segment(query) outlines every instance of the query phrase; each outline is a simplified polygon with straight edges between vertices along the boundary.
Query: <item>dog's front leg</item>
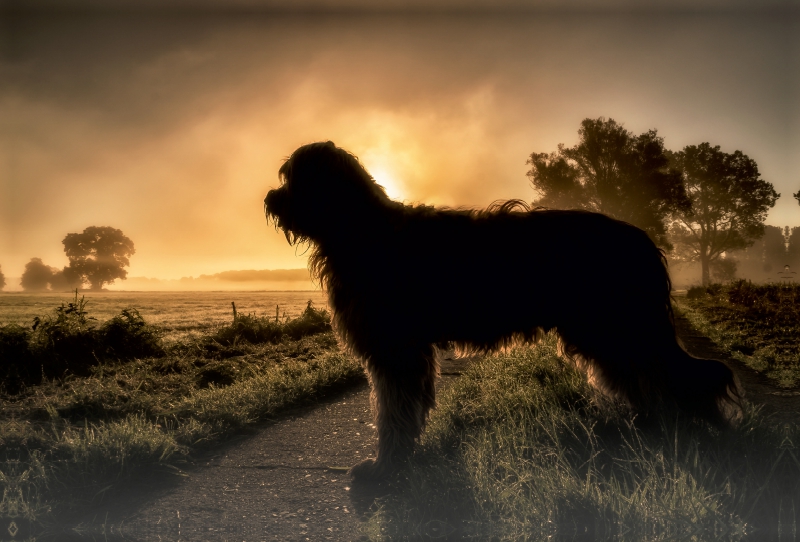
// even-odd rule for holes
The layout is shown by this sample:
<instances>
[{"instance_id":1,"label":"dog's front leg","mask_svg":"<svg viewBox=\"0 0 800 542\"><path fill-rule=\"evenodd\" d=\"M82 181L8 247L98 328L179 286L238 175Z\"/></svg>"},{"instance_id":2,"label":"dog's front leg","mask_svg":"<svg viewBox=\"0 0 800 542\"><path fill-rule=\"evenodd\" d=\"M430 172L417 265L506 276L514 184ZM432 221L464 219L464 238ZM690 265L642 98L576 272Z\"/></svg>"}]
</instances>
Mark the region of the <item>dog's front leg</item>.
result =
<instances>
[{"instance_id":1,"label":"dog's front leg","mask_svg":"<svg viewBox=\"0 0 800 542\"><path fill-rule=\"evenodd\" d=\"M437 365L432 349L371 357L366 365L372 389L371 400L378 436L378 441L376 458L366 460L354 466L350 472L354 479L379 479L391 474L412 453L416 441L420 436L429 412L435 405L435 381L437 374Z\"/></svg>"}]
</instances>

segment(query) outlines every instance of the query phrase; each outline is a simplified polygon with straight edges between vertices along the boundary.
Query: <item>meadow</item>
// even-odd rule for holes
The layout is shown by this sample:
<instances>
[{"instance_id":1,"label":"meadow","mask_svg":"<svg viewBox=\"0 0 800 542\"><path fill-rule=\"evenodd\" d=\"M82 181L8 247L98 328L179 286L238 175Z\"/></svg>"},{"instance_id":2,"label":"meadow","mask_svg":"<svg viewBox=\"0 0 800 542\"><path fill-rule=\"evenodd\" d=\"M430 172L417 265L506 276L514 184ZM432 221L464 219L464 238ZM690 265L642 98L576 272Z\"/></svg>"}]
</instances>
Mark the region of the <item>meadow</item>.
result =
<instances>
[{"instance_id":1,"label":"meadow","mask_svg":"<svg viewBox=\"0 0 800 542\"><path fill-rule=\"evenodd\" d=\"M622 406L605 403L594 395L584 376L558 355L556 336L550 335L539 345L479 359L444 392L425 433L419 451L377 504L377 511L364 526L373 540L434 538L624 540L787 540L797 532L800 496L799 424L777 425L760 414L758 405L747 404L742 422L735 429L723 430L665 415L636 424ZM23 336L29 359L38 362L52 357L85 370L28 382L18 393L3 392L0 422L0 519L24 520L45 533L118 493L132 480L174 472L197 454L264 420L275 418L288 406L310 402L364 380L360 363L340 351L322 301L315 307L308 292L121 294L27 296L4 295L0 320L0 348L18 347ZM752 327L727 328L725 319L705 323L705 332L731 338L725 345L740 353L747 340L765 348L767 338L746 335ZM696 298L711 306L731 299L707 292L679 301L687 309ZM230 301L235 301L239 313L234 321Z\"/></svg>"},{"instance_id":2,"label":"meadow","mask_svg":"<svg viewBox=\"0 0 800 542\"><path fill-rule=\"evenodd\" d=\"M317 308L327 308L327 297L319 290L309 291L286 291L165 292L126 292L122 291L82 292L92 317L100 321L105 321L120 313L123 308L136 308L147 323L159 327L168 340L179 341L187 336L200 334L232 320L231 302L235 302L238 313L269 317L296 317L301 314L310 299ZM0 325L12 323L30 325L34 317L44 315L63 302L71 301L75 292L49 293L6 292L0 294Z\"/></svg>"}]
</instances>

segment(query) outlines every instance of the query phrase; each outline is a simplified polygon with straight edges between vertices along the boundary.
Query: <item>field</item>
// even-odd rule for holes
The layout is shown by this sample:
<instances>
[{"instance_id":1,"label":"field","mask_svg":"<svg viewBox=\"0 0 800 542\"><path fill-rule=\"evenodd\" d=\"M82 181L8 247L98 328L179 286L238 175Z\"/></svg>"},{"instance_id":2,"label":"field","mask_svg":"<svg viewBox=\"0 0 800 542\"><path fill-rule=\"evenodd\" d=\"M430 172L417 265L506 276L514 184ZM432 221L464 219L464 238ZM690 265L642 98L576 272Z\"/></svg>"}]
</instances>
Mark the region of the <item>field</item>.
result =
<instances>
[{"instance_id":1,"label":"field","mask_svg":"<svg viewBox=\"0 0 800 542\"><path fill-rule=\"evenodd\" d=\"M240 314L253 314L272 317L276 316L276 308L281 318L299 316L306 307L307 301L311 300L317 308L327 308L327 299L320 290L313 291L221 292L118 292L114 291L94 292L85 291L80 294L87 302L87 307L91 315L99 321L105 321L120 313L123 308L135 307L147 322L162 329L166 334L166 338L177 341L189 335L203 333L232 320L232 301ZM0 325L11 323L30 325L34 317L44 315L63 302L71 301L75 293L10 293L0 293Z\"/></svg>"},{"instance_id":2,"label":"field","mask_svg":"<svg viewBox=\"0 0 800 542\"><path fill-rule=\"evenodd\" d=\"M45 531L113 496L131 479L158 476L253 424L279 415L282 409L362 381L360 363L340 352L329 326L320 294L305 292L97 294L83 300L65 295L0 295L0 348L13 349L56 373L39 382L40 374L16 374L16 379L33 378L16 393L4 392L0 420L0 519L11 517ZM421 449L365 527L373 539L402 539L426 533L435 538L445 529L453 538L500 539L741 540L758 528L754 539L777 539L798 529L800 484L799 424L778 426L765 422L755 405L748 405L741 425L726 431L666 416L647 424L634 424L623 408L596 401L583 376L558 355L555 337L550 335L541 345L480 359L445 392L424 436ZM703 306L725 308L707 310L718 319L704 323L706 332L728 341L725 345L752 359L763 348L789 348L745 315L735 327L728 326L738 315L726 291L690 295L680 303L700 317ZM742 287L737 295L769 312L769 301ZM230 302L235 300L239 315L234 322ZM308 308L310 298L320 309Z\"/></svg>"}]
</instances>

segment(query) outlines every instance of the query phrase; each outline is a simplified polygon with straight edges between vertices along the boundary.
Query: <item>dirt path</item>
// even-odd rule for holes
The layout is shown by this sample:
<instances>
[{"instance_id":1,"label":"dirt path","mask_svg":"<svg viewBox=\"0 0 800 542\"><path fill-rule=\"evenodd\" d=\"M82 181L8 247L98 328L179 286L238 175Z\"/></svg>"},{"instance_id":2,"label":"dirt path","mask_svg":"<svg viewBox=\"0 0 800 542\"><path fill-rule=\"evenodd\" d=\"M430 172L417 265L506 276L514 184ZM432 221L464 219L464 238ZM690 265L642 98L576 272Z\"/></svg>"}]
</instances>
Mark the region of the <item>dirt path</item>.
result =
<instances>
[{"instance_id":1,"label":"dirt path","mask_svg":"<svg viewBox=\"0 0 800 542\"><path fill-rule=\"evenodd\" d=\"M350 495L350 480L345 468L357 457L369 457L375 437L371 422L367 384L359 387L322 404L290 411L277 422L261 427L256 434L228 444L215 455L204 458L179 481L158 491L143 504L136 503L144 497L135 491L111 509L98 511L97 519L107 523L105 531L133 540L187 541L270 540L358 540L360 521ZM100 527L96 519L90 531L97 532Z\"/></svg>"},{"instance_id":2,"label":"dirt path","mask_svg":"<svg viewBox=\"0 0 800 542\"><path fill-rule=\"evenodd\" d=\"M260 427L254 435L241 438L216 451L216 455L203 458L176 483L174 477L162 489L132 490L123 501L89 519L88 532L120 535L127 540L151 541L310 540L367 540L362 523L373 504L375 493L368 490L356 493L345 471L357 458L371 456L375 440L366 383L358 388L314 406L292 410L275 423ZM797 422L800 418L800 390L777 391L765 378L738 362L727 357L708 339L697 334L684 318L678 318L678 331L688 350L696 356L723 359L734 369L750 401L764 405L764 412L783 422ZM445 386L463 370L464 361L444 365L440 384Z\"/></svg>"}]
</instances>

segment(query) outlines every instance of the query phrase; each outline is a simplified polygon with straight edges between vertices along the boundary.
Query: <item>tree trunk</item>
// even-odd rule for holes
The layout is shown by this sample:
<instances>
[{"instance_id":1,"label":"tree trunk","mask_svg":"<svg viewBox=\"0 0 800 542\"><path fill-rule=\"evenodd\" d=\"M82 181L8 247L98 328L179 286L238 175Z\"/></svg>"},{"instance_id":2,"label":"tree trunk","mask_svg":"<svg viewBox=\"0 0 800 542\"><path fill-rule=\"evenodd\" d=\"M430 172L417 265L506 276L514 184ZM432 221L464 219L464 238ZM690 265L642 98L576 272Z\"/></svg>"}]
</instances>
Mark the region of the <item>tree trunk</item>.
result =
<instances>
[{"instance_id":1,"label":"tree trunk","mask_svg":"<svg viewBox=\"0 0 800 542\"><path fill-rule=\"evenodd\" d=\"M710 275L710 260L707 254L703 253L700 256L702 283L703 287L707 287L711 284Z\"/></svg>"}]
</instances>

